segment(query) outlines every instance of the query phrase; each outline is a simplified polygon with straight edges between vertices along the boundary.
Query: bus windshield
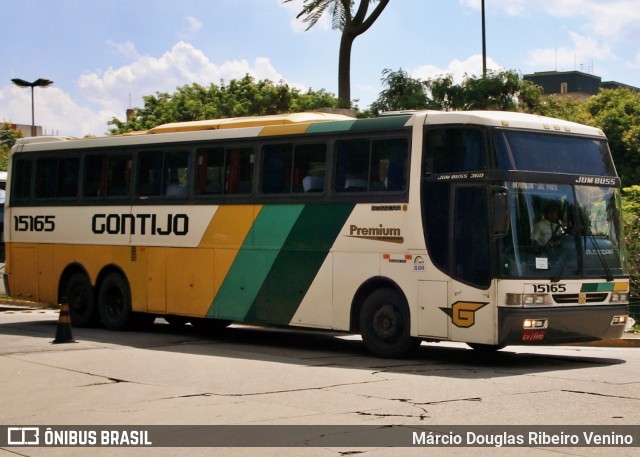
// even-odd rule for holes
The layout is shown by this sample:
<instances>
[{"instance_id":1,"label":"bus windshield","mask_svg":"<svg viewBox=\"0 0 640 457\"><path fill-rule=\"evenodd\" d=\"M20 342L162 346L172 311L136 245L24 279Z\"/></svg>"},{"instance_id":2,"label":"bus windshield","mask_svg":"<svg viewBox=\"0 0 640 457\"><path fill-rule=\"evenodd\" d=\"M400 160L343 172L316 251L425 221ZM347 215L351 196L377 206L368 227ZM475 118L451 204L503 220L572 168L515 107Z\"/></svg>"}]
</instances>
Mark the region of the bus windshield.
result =
<instances>
[{"instance_id":1,"label":"bus windshield","mask_svg":"<svg viewBox=\"0 0 640 457\"><path fill-rule=\"evenodd\" d=\"M496 147L501 168L508 170L517 170L584 175L616 177L616 173L607 144L603 139L556 134L507 130L496 130Z\"/></svg>"},{"instance_id":2,"label":"bus windshield","mask_svg":"<svg viewBox=\"0 0 640 457\"><path fill-rule=\"evenodd\" d=\"M587 186L514 182L508 182L511 230L500 241L500 266L503 277L527 277L557 280L563 277L603 277L610 278L627 274L625 259L626 255L622 233L619 190L615 188Z\"/></svg>"}]
</instances>

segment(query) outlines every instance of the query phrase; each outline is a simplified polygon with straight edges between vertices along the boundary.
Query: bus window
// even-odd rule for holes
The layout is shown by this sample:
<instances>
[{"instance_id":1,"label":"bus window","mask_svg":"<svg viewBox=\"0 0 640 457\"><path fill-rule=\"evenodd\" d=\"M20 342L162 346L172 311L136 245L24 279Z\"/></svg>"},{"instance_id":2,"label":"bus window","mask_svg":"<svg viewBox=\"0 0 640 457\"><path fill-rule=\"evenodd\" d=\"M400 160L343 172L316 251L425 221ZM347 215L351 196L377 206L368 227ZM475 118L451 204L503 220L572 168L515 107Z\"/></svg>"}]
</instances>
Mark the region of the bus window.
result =
<instances>
[{"instance_id":1,"label":"bus window","mask_svg":"<svg viewBox=\"0 0 640 457\"><path fill-rule=\"evenodd\" d=\"M292 171L291 167L293 155L293 148L291 144L273 144L269 145L265 145L262 150L263 154L262 187L262 192L267 194L280 193L287 193L291 192L291 187Z\"/></svg>"},{"instance_id":2,"label":"bus window","mask_svg":"<svg viewBox=\"0 0 640 457\"><path fill-rule=\"evenodd\" d=\"M263 193L289 193L320 192L324 191L324 178L326 170L326 145L321 143L314 144L299 144L294 146L290 144L280 144L268 145L263 148L263 168L262 189Z\"/></svg>"},{"instance_id":3,"label":"bus window","mask_svg":"<svg viewBox=\"0 0 640 457\"><path fill-rule=\"evenodd\" d=\"M406 189L406 173L408 154L408 143L406 139L388 139L388 140L373 141L371 166L372 167L370 189L372 191L401 191Z\"/></svg>"},{"instance_id":4,"label":"bus window","mask_svg":"<svg viewBox=\"0 0 640 457\"><path fill-rule=\"evenodd\" d=\"M402 138L368 141L370 140L343 140L336 142L337 155L335 177L335 191L340 192L351 192L370 191L374 192L387 191L401 191L406 189L406 182L408 155L408 141Z\"/></svg>"},{"instance_id":5,"label":"bus window","mask_svg":"<svg viewBox=\"0 0 640 457\"><path fill-rule=\"evenodd\" d=\"M315 144L304 144L296 145L295 150L293 169L293 192L323 192L326 169L326 144L320 143Z\"/></svg>"},{"instance_id":6,"label":"bus window","mask_svg":"<svg viewBox=\"0 0 640 457\"><path fill-rule=\"evenodd\" d=\"M164 174L164 188L165 195L175 197L186 197L188 193L188 183L189 163L188 158L189 156L187 151L173 151L171 152L165 153Z\"/></svg>"},{"instance_id":7,"label":"bus window","mask_svg":"<svg viewBox=\"0 0 640 457\"><path fill-rule=\"evenodd\" d=\"M113 196L129 197L130 193L131 169L131 155L127 154L111 155L101 154L86 157L84 163L84 189L83 193L84 197Z\"/></svg>"},{"instance_id":8,"label":"bus window","mask_svg":"<svg viewBox=\"0 0 640 457\"><path fill-rule=\"evenodd\" d=\"M478 129L468 128L429 128L425 131L423 176L434 173L446 173L485 170L487 161L482 132Z\"/></svg>"},{"instance_id":9,"label":"bus window","mask_svg":"<svg viewBox=\"0 0 640 457\"><path fill-rule=\"evenodd\" d=\"M336 142L336 148L337 154L335 176L335 190L339 192L356 192L368 190L369 166L369 148L370 144L369 140L358 139L356 140L342 140Z\"/></svg>"},{"instance_id":10,"label":"bus window","mask_svg":"<svg viewBox=\"0 0 640 457\"><path fill-rule=\"evenodd\" d=\"M205 148L197 150L197 164L196 195L211 195L222 194L224 189L225 165L225 150L220 146L215 148Z\"/></svg>"},{"instance_id":11,"label":"bus window","mask_svg":"<svg viewBox=\"0 0 640 457\"><path fill-rule=\"evenodd\" d=\"M79 179L79 158L41 158L36 160L36 180L35 197L44 199L47 198L72 198L77 196L77 190Z\"/></svg>"},{"instance_id":12,"label":"bus window","mask_svg":"<svg viewBox=\"0 0 640 457\"><path fill-rule=\"evenodd\" d=\"M225 194L251 194L253 189L254 167L254 163L255 153L253 148L249 147L235 147L226 149L225 178Z\"/></svg>"},{"instance_id":13,"label":"bus window","mask_svg":"<svg viewBox=\"0 0 640 457\"><path fill-rule=\"evenodd\" d=\"M32 169L32 162L28 159L20 159L16 160L13 172L13 191L12 198L18 200L28 200L30 197L32 179L31 175Z\"/></svg>"},{"instance_id":14,"label":"bus window","mask_svg":"<svg viewBox=\"0 0 640 457\"><path fill-rule=\"evenodd\" d=\"M163 153L156 151L146 151L140 153L138 157L138 183L137 194L140 196L159 196L164 195L170 197L186 197L188 193L188 151L172 151Z\"/></svg>"},{"instance_id":15,"label":"bus window","mask_svg":"<svg viewBox=\"0 0 640 457\"><path fill-rule=\"evenodd\" d=\"M253 162L254 154L252 148L237 148L210 147L198 149L196 154L197 170L195 184L195 195L245 194L249 194L252 190L253 172Z\"/></svg>"}]
</instances>

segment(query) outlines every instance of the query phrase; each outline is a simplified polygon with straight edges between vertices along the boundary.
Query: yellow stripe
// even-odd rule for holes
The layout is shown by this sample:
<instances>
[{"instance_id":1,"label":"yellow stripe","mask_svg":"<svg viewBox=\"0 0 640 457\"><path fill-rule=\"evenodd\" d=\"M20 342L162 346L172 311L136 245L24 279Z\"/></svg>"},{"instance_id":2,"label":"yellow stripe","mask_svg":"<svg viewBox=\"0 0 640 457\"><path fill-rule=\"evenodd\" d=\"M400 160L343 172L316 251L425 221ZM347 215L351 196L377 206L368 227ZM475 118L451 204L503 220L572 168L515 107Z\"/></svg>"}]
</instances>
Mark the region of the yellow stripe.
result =
<instances>
[{"instance_id":1,"label":"yellow stripe","mask_svg":"<svg viewBox=\"0 0 640 457\"><path fill-rule=\"evenodd\" d=\"M310 124L290 124L286 125L267 126L263 128L258 136L274 136L281 135L300 134L305 133L308 128Z\"/></svg>"},{"instance_id":2,"label":"yellow stripe","mask_svg":"<svg viewBox=\"0 0 640 457\"><path fill-rule=\"evenodd\" d=\"M262 205L231 205L218 208L202 239L199 247L204 248L208 247L215 248L214 266L215 270L214 293L211 301L207 306L211 304L221 285L229 271L255 220L262 209ZM203 309L202 315L206 314L207 310Z\"/></svg>"},{"instance_id":3,"label":"yellow stripe","mask_svg":"<svg viewBox=\"0 0 640 457\"><path fill-rule=\"evenodd\" d=\"M629 283L627 282L616 282L614 285L614 289L612 290L619 292L624 292L628 291L629 287Z\"/></svg>"}]
</instances>

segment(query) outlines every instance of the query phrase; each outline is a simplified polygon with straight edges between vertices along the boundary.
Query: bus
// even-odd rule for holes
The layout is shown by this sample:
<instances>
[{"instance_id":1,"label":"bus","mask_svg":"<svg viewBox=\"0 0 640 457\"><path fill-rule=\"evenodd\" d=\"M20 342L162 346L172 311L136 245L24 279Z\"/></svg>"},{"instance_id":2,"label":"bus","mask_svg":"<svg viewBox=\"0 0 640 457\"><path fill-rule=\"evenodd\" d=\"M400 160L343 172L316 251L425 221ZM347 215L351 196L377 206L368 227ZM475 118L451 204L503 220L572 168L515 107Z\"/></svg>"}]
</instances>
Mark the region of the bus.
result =
<instances>
[{"instance_id":1,"label":"bus","mask_svg":"<svg viewBox=\"0 0 640 457\"><path fill-rule=\"evenodd\" d=\"M5 234L9 295L51 305L68 302L72 325L126 329L163 317L175 326L188 323L215 333L231 323L303 327L361 334L366 349L380 357L401 357L425 341L459 341L479 350L496 350L508 345L544 345L620 338L628 316L629 282L621 214L620 182L603 132L596 128L521 112L393 112L373 119L355 119L330 113L303 113L165 124L141 133L86 139L47 137L20 139L13 148L8 178Z\"/></svg>"}]
</instances>

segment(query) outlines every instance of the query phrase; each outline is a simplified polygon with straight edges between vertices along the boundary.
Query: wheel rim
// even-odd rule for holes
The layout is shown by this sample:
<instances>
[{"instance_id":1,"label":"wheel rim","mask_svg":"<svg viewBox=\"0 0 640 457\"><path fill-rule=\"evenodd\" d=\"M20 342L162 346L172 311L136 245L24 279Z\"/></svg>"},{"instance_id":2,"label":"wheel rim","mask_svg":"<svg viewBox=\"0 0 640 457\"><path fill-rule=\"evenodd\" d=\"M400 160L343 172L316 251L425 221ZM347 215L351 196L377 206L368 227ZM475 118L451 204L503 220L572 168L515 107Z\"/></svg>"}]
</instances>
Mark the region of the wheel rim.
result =
<instances>
[{"instance_id":1,"label":"wheel rim","mask_svg":"<svg viewBox=\"0 0 640 457\"><path fill-rule=\"evenodd\" d=\"M67 298L70 311L74 313L79 316L83 316L89 312L88 305L85 299L86 291L84 287L74 289Z\"/></svg>"},{"instance_id":2,"label":"wheel rim","mask_svg":"<svg viewBox=\"0 0 640 457\"><path fill-rule=\"evenodd\" d=\"M373 319L373 329L377 336L381 339L388 342L397 340L403 329L402 321L402 317L397 308L390 304L382 305L374 314Z\"/></svg>"},{"instance_id":3,"label":"wheel rim","mask_svg":"<svg viewBox=\"0 0 640 457\"><path fill-rule=\"evenodd\" d=\"M107 292L106 297L106 309L109 316L113 318L117 318L123 313L125 308L124 303L124 298L121 291L118 287L110 287Z\"/></svg>"}]
</instances>

